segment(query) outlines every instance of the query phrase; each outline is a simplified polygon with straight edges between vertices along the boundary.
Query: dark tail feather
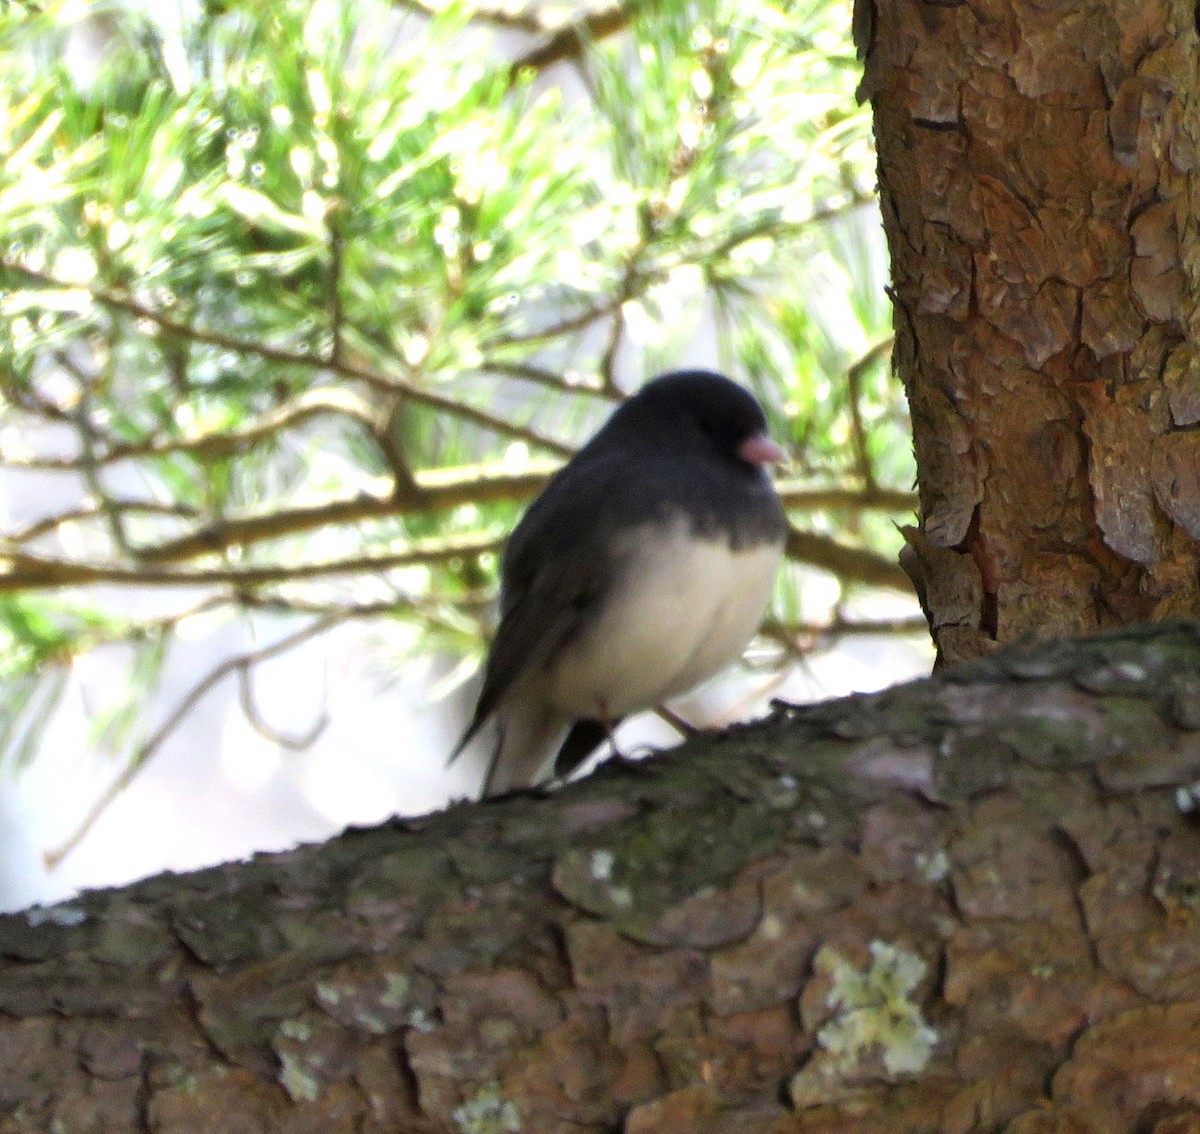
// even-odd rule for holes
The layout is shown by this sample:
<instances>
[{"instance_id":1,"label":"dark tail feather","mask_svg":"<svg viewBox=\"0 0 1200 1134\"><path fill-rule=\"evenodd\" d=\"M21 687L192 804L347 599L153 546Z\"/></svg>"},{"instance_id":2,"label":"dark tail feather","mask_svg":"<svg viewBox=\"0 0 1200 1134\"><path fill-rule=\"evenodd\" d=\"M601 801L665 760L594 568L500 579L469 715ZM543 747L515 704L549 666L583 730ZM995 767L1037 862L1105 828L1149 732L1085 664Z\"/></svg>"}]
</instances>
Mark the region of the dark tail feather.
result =
<instances>
[{"instance_id":1,"label":"dark tail feather","mask_svg":"<svg viewBox=\"0 0 1200 1134\"><path fill-rule=\"evenodd\" d=\"M445 766L450 767L461 755L465 749L475 737L486 722L486 717L477 712L447 758Z\"/></svg>"},{"instance_id":2,"label":"dark tail feather","mask_svg":"<svg viewBox=\"0 0 1200 1134\"><path fill-rule=\"evenodd\" d=\"M611 727L604 722L596 719L583 719L575 722L559 749L554 762L554 776L565 777L575 770L586 758L611 735Z\"/></svg>"}]
</instances>

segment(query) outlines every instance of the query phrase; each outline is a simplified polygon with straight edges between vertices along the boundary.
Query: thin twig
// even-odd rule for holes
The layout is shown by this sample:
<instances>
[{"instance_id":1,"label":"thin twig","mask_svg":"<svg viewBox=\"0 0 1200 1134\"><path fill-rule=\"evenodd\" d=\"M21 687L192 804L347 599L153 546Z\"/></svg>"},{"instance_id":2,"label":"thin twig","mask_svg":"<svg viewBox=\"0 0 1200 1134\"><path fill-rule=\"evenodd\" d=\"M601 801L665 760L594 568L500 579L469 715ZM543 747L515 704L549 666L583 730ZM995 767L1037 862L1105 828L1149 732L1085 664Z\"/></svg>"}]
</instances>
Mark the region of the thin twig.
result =
<instances>
[{"instance_id":1,"label":"thin twig","mask_svg":"<svg viewBox=\"0 0 1200 1134\"><path fill-rule=\"evenodd\" d=\"M582 20L560 29L543 44L527 52L512 63L510 70L510 80L516 82L524 71L539 71L561 62L580 58L588 45L624 31L640 11L647 6L649 0L627 0L623 3L592 13Z\"/></svg>"},{"instance_id":2,"label":"thin twig","mask_svg":"<svg viewBox=\"0 0 1200 1134\"><path fill-rule=\"evenodd\" d=\"M316 620L300 630L268 646L227 659L216 666L192 688L152 734L136 748L126 766L93 803L76 829L58 846L43 853L43 860L47 870L53 870L75 849L115 800L133 781L165 741L205 696L227 676L246 667L256 665L327 631L347 619L346 615L331 615Z\"/></svg>"},{"instance_id":3,"label":"thin twig","mask_svg":"<svg viewBox=\"0 0 1200 1134\"><path fill-rule=\"evenodd\" d=\"M569 455L571 448L526 426L521 426L427 388L345 362L333 363L327 359L184 324L138 302L102 289L84 288L94 301L110 309L151 322L169 334L285 365L330 371L394 395L401 394L418 403L473 423L499 435L514 437L561 456ZM46 273L0 258L0 269L12 271L44 286L80 290L79 285L69 284Z\"/></svg>"},{"instance_id":4,"label":"thin twig","mask_svg":"<svg viewBox=\"0 0 1200 1134\"><path fill-rule=\"evenodd\" d=\"M782 481L777 484L777 491L789 511L813 512L818 511L883 512L904 513L916 510L918 502L917 493L891 489L875 488L868 490L852 488L813 488L797 482Z\"/></svg>"},{"instance_id":5,"label":"thin twig","mask_svg":"<svg viewBox=\"0 0 1200 1134\"><path fill-rule=\"evenodd\" d=\"M566 394L591 396L611 401L622 400L624 394L593 383L583 383L573 381L558 373L524 362L509 362L486 358L479 368L482 372L493 373L533 383Z\"/></svg>"},{"instance_id":6,"label":"thin twig","mask_svg":"<svg viewBox=\"0 0 1200 1134\"><path fill-rule=\"evenodd\" d=\"M505 8L474 4L470 11L471 19L495 25L502 28L523 31L533 34L544 34L546 29L534 12L514 12ZM432 19L442 14L443 7L425 0L393 0L397 5L416 14Z\"/></svg>"},{"instance_id":7,"label":"thin twig","mask_svg":"<svg viewBox=\"0 0 1200 1134\"><path fill-rule=\"evenodd\" d=\"M614 309L598 369L602 380L604 392L610 396L618 397L623 395L616 381L616 366L618 353L626 327L624 313L624 306L635 294L637 290L635 283L640 273L637 267L637 259L642 249L640 245L638 249L633 252L623 274L619 295L621 300Z\"/></svg>"},{"instance_id":8,"label":"thin twig","mask_svg":"<svg viewBox=\"0 0 1200 1134\"><path fill-rule=\"evenodd\" d=\"M263 566L178 569L157 567L145 562L136 565L88 563L38 555L0 545L0 592L56 589L103 584L130 586L227 586L243 588L332 576L372 574L414 565L429 565L496 552L503 546L503 538L486 532L417 542L400 551L297 564L274 564ZM861 548L844 545L829 537L792 528L787 541L788 559L824 570L842 579L909 593L912 583L897 562Z\"/></svg>"},{"instance_id":9,"label":"thin twig","mask_svg":"<svg viewBox=\"0 0 1200 1134\"><path fill-rule=\"evenodd\" d=\"M320 713L310 727L302 733L296 734L286 733L269 724L263 715L254 692L252 666L244 665L238 669L239 702L247 722L265 739L293 751L302 751L310 747L326 729L330 720L324 689Z\"/></svg>"},{"instance_id":10,"label":"thin twig","mask_svg":"<svg viewBox=\"0 0 1200 1134\"><path fill-rule=\"evenodd\" d=\"M611 299L543 327L526 331L500 334L480 345L485 353L517 345L523 346L541 342L586 329L597 321L611 314L620 306L621 300Z\"/></svg>"},{"instance_id":11,"label":"thin twig","mask_svg":"<svg viewBox=\"0 0 1200 1134\"><path fill-rule=\"evenodd\" d=\"M66 524L84 522L105 518L109 508L124 513L144 513L154 515L194 518L200 514L193 506L178 504L160 504L150 501L128 500L110 497L103 506L95 504L76 508L38 520L3 538L12 543L26 543L51 533Z\"/></svg>"},{"instance_id":12,"label":"thin twig","mask_svg":"<svg viewBox=\"0 0 1200 1134\"><path fill-rule=\"evenodd\" d=\"M509 473L500 466L482 465L423 472L416 478L421 495L415 500L398 500L385 490L303 507L228 518L219 526L209 526L140 551L140 564L168 564L302 534L327 527L360 525L366 521L393 519L407 514L446 511L468 503L483 504L504 501L520 503L530 499L543 488L558 465L542 462L521 473ZM815 489L798 483L781 482L777 487L786 507L793 512L830 511L904 513L915 511L918 499L914 493L883 489L868 492L843 488ZM10 544L22 544L65 523L98 515L95 509L76 509L41 520L7 538ZM195 516L195 509L138 502L114 502L122 509Z\"/></svg>"},{"instance_id":13,"label":"thin twig","mask_svg":"<svg viewBox=\"0 0 1200 1134\"><path fill-rule=\"evenodd\" d=\"M315 417L326 415L351 419L372 434L377 427L379 414L367 402L352 391L343 387L319 387L302 392L289 402L277 407L239 427L175 438L150 439L139 442L112 442L104 450L93 453L92 462L98 467L131 460L149 460L182 453L202 459L227 457L246 450L283 431L300 425ZM44 471L80 471L80 459L73 457L0 458L0 465Z\"/></svg>"},{"instance_id":14,"label":"thin twig","mask_svg":"<svg viewBox=\"0 0 1200 1134\"><path fill-rule=\"evenodd\" d=\"M314 601L275 593L263 594L248 592L226 600L246 609L313 616L340 613L347 613L355 619L387 615L393 617L398 609L404 608L436 623L438 611L451 607L459 610L475 612L488 610L495 605L497 597L495 589L488 588L447 595L433 595L419 596L397 592L395 597L379 601L351 603Z\"/></svg>"},{"instance_id":15,"label":"thin twig","mask_svg":"<svg viewBox=\"0 0 1200 1134\"><path fill-rule=\"evenodd\" d=\"M743 244L764 236L770 236L775 243L783 244L806 232L810 227L827 223L875 202L876 197L864 194L852 196L833 205L824 205L816 208L806 216L794 221L781 221L777 214L768 212L746 227L733 230L701 252L687 258L687 262L701 261L727 254Z\"/></svg>"},{"instance_id":16,"label":"thin twig","mask_svg":"<svg viewBox=\"0 0 1200 1134\"><path fill-rule=\"evenodd\" d=\"M921 614L891 618L869 619L848 619L838 616L825 623L796 623L773 619L765 621L759 632L762 636L783 646L791 653L807 654L813 651L820 642L844 637L882 635L904 636L928 633L928 623Z\"/></svg>"},{"instance_id":17,"label":"thin twig","mask_svg":"<svg viewBox=\"0 0 1200 1134\"><path fill-rule=\"evenodd\" d=\"M342 291L343 259L343 238L336 209L330 209L325 216L328 236L330 268L327 282L331 343L328 358L331 367L337 367L343 360L344 315Z\"/></svg>"},{"instance_id":18,"label":"thin twig","mask_svg":"<svg viewBox=\"0 0 1200 1134\"><path fill-rule=\"evenodd\" d=\"M103 584L126 586L227 586L247 588L274 583L333 576L369 574L411 566L444 563L454 559L474 557L499 550L504 540L488 533L475 533L465 536L415 542L406 549L391 553L296 564L276 564L259 567L231 567L179 570L149 565L95 564L37 555L19 550L4 550L0 543L0 592L56 589Z\"/></svg>"},{"instance_id":19,"label":"thin twig","mask_svg":"<svg viewBox=\"0 0 1200 1134\"><path fill-rule=\"evenodd\" d=\"M865 372L890 350L895 338L889 335L868 348L866 352L848 368L846 373L851 429L851 440L854 452L854 461L856 474L869 492L875 490L877 483L868 445L867 432L861 409L862 381Z\"/></svg>"},{"instance_id":20,"label":"thin twig","mask_svg":"<svg viewBox=\"0 0 1200 1134\"><path fill-rule=\"evenodd\" d=\"M95 434L92 428L90 409L90 391L82 388L74 421L80 441L81 451L80 467L85 485L98 506L114 546L126 556L133 557L136 553L125 529L123 513L112 506L108 492L101 479L95 456Z\"/></svg>"},{"instance_id":21,"label":"thin twig","mask_svg":"<svg viewBox=\"0 0 1200 1134\"><path fill-rule=\"evenodd\" d=\"M424 514L449 510L468 503L525 502L544 487L557 466L544 461L519 474L509 473L500 466L483 465L418 473L419 500L396 500L388 492L366 493L309 506L227 518L220 527L210 526L141 550L138 561L144 564L168 564L293 536L327 527L360 525L366 521L392 519L419 511ZM883 489L869 491L837 488L819 489L784 481L777 486L786 507L793 512L829 511L903 513L915 511L918 499L914 493ZM6 538L9 545L26 543L67 523L100 517L101 513L95 507L74 509L38 521ZM124 510L195 517L197 510L181 505L162 505L137 501L113 501L113 505Z\"/></svg>"}]
</instances>

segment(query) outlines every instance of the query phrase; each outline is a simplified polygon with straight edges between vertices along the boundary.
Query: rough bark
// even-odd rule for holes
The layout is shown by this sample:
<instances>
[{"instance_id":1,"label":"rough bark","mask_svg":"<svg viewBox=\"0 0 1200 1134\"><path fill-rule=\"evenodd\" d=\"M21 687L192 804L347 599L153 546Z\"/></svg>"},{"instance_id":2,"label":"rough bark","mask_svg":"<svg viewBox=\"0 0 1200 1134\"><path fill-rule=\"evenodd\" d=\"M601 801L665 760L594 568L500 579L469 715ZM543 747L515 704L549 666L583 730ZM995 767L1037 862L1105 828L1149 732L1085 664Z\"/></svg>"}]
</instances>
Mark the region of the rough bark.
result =
<instances>
[{"instance_id":1,"label":"rough bark","mask_svg":"<svg viewBox=\"0 0 1200 1134\"><path fill-rule=\"evenodd\" d=\"M1194 815L1200 772L1200 625L1167 623L1095 639L1010 650L893 691L780 714L763 725L698 740L637 769L617 768L547 797L524 796L350 833L330 843L181 877L168 876L0 921L0 1132L249 1134L427 1132L850 1134L857 1132L1172 1134L1200 1130L1200 831Z\"/></svg>"},{"instance_id":2,"label":"rough bark","mask_svg":"<svg viewBox=\"0 0 1200 1134\"><path fill-rule=\"evenodd\" d=\"M863 92L874 104L884 218L893 263L897 365L912 411L921 501L919 527L910 532L906 563L923 597L941 655L946 661L975 656L1020 635L1071 636L1131 620L1200 614L1200 289L1200 191L1196 176L1200 130L1200 47L1195 0L859 0L856 23L866 63Z\"/></svg>"}]
</instances>

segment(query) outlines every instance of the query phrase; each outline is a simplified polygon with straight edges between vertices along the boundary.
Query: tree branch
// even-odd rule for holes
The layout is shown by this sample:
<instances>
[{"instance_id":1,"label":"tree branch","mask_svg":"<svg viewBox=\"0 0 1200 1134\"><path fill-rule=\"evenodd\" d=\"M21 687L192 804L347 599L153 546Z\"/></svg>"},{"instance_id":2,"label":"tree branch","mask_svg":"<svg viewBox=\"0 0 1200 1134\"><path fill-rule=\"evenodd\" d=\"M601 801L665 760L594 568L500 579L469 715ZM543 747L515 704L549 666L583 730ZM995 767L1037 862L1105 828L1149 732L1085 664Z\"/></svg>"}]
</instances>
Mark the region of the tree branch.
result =
<instances>
[{"instance_id":1,"label":"tree branch","mask_svg":"<svg viewBox=\"0 0 1200 1134\"><path fill-rule=\"evenodd\" d=\"M928 624L922 615L875 619L849 619L836 615L825 623L798 623L768 618L759 630L761 636L782 646L790 653L805 654L812 652L820 642L855 636L928 634Z\"/></svg>"},{"instance_id":2,"label":"tree branch","mask_svg":"<svg viewBox=\"0 0 1200 1134\"><path fill-rule=\"evenodd\" d=\"M60 527L70 523L85 522L105 518L110 509L126 513L146 513L152 515L184 517L189 519L197 517L199 513L195 507L179 504L161 504L151 501L128 500L110 497L103 505L97 504L79 507L38 520L4 538L10 543L26 543L43 536L50 534Z\"/></svg>"},{"instance_id":3,"label":"tree branch","mask_svg":"<svg viewBox=\"0 0 1200 1134\"><path fill-rule=\"evenodd\" d=\"M239 702L243 715L254 730L265 739L282 747L294 751L303 751L312 745L325 730L329 722L327 698L323 696L320 712L308 729L300 733L285 732L271 725L263 715L254 691L252 667L247 663L238 669Z\"/></svg>"},{"instance_id":4,"label":"tree branch","mask_svg":"<svg viewBox=\"0 0 1200 1134\"><path fill-rule=\"evenodd\" d=\"M218 526L205 527L178 538L138 551L139 563L172 563L333 526L360 524L368 520L390 519L409 514L445 511L470 503L524 502L540 491L558 466L541 461L524 472L515 474L494 466L472 466L417 473L420 495L414 499L396 499L387 492L369 493L309 506L226 519ZM814 489L784 482L777 487L789 511L875 511L901 513L916 510L916 494L891 490ZM76 509L38 521L10 537L8 543L24 543L65 523L101 516L100 509ZM194 517L195 509L138 502L115 502L120 508Z\"/></svg>"},{"instance_id":5,"label":"tree branch","mask_svg":"<svg viewBox=\"0 0 1200 1134\"><path fill-rule=\"evenodd\" d=\"M601 385L583 383L526 362L511 362L487 359L480 366L481 371L494 373L529 382L563 393L588 395L611 401L619 401L624 396L619 392Z\"/></svg>"},{"instance_id":6,"label":"tree branch","mask_svg":"<svg viewBox=\"0 0 1200 1134\"><path fill-rule=\"evenodd\" d=\"M133 442L115 442L91 454L90 463L98 467L129 460L153 459L183 452L199 459L228 457L251 447L283 431L322 415L343 417L354 421L373 434L378 426L379 415L370 404L345 387L322 387L304 391L289 402L255 418L239 427L181 437ZM22 458L0 457L0 463L10 467L54 471L79 471L82 463L78 457L44 457Z\"/></svg>"},{"instance_id":7,"label":"tree branch","mask_svg":"<svg viewBox=\"0 0 1200 1134\"><path fill-rule=\"evenodd\" d=\"M473 4L471 10L471 18L509 30L523 31L532 34L544 34L547 29L534 11L518 12L504 8L478 4ZM395 0L396 5L419 15L432 19L442 14L444 7L426 0Z\"/></svg>"},{"instance_id":8,"label":"tree branch","mask_svg":"<svg viewBox=\"0 0 1200 1134\"><path fill-rule=\"evenodd\" d=\"M337 525L356 525L372 519L393 519L403 515L451 510L463 505L526 500L542 489L555 467L539 462L523 473L511 473L493 466L475 466L417 473L416 481L420 493L415 499L397 498L388 493L358 495L314 505L235 518L141 551L139 558L144 563L178 562L204 555Z\"/></svg>"},{"instance_id":9,"label":"tree branch","mask_svg":"<svg viewBox=\"0 0 1200 1134\"><path fill-rule=\"evenodd\" d=\"M38 555L14 548L0 552L0 593L86 586L101 584L128 586L203 586L224 585L246 588L312 578L382 572L419 564L441 563L501 550L504 538L487 533L416 542L398 552L305 563L244 567L175 569L156 567L147 562L138 565L89 563ZM865 550L844 545L827 536L791 530L787 543L788 559L828 571L843 580L907 592L911 591L911 581L896 562Z\"/></svg>"},{"instance_id":10,"label":"tree branch","mask_svg":"<svg viewBox=\"0 0 1200 1134\"><path fill-rule=\"evenodd\" d=\"M648 0L627 0L626 4L619 4L590 14L582 20L571 24L555 32L546 42L527 52L512 63L510 69L510 81L517 82L524 71L541 71L557 63L580 58L589 45L626 30L637 15L648 6Z\"/></svg>"},{"instance_id":11,"label":"tree branch","mask_svg":"<svg viewBox=\"0 0 1200 1134\"><path fill-rule=\"evenodd\" d=\"M484 532L471 535L416 542L404 550L392 553L296 564L276 564L262 567L177 569L157 568L151 565L95 564L36 555L24 551L0 549L0 593L20 591L56 589L102 584L128 586L203 586L224 585L248 587L322 577L380 572L421 564L442 563L462 557L473 557L500 549L503 539Z\"/></svg>"},{"instance_id":12,"label":"tree branch","mask_svg":"<svg viewBox=\"0 0 1200 1134\"><path fill-rule=\"evenodd\" d=\"M285 365L332 372L394 395L401 394L415 402L471 422L499 435L514 437L561 456L569 455L572 448L529 428L519 425L411 382L383 375L363 367L239 338L179 322L144 304L106 290L69 283L1 257L0 269L13 272L43 286L69 290L84 290L97 303L109 309L151 322L170 335Z\"/></svg>"},{"instance_id":13,"label":"tree branch","mask_svg":"<svg viewBox=\"0 0 1200 1134\"><path fill-rule=\"evenodd\" d=\"M815 533L799 531L792 527L788 536L786 551L787 557L791 560L824 570L843 580L909 593L913 590L912 583L897 561L860 548L846 546L827 536Z\"/></svg>"},{"instance_id":14,"label":"tree branch","mask_svg":"<svg viewBox=\"0 0 1200 1134\"><path fill-rule=\"evenodd\" d=\"M1183 622L1013 649L886 692L788 710L721 736L701 735L637 768L612 762L581 782L348 831L325 843L99 892L0 918L0 1034L12 1131L66 1129L62 1116L117 1114L109 1128L130 1128L147 1113L165 1130L233 1129L737 1131L1176 1132L1195 1129L1197 774L1194 690L1200 686L1200 636Z\"/></svg>"}]
</instances>

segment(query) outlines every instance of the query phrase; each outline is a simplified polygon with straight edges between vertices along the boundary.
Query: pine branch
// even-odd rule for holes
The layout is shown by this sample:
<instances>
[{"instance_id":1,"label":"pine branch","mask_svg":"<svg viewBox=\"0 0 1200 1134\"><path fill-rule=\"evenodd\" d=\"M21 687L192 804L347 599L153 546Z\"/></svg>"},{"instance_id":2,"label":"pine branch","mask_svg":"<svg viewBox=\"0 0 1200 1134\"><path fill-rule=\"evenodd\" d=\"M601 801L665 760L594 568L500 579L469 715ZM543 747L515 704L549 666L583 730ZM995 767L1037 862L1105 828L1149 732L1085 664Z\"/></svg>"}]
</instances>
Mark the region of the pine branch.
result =
<instances>
[{"instance_id":1,"label":"pine branch","mask_svg":"<svg viewBox=\"0 0 1200 1134\"><path fill-rule=\"evenodd\" d=\"M0 593L88 586L100 584L124 586L205 586L224 585L243 588L322 577L377 573L410 566L435 564L500 550L503 540L486 532L435 540L417 541L401 551L304 563L274 564L269 566L179 569L106 563L96 564L47 556L16 550L0 551Z\"/></svg>"},{"instance_id":2,"label":"pine branch","mask_svg":"<svg viewBox=\"0 0 1200 1134\"><path fill-rule=\"evenodd\" d=\"M801 532L792 527L788 536L786 552L790 560L827 571L840 580L911 593L912 583L897 561L860 548L850 547L824 535L808 532Z\"/></svg>"},{"instance_id":3,"label":"pine branch","mask_svg":"<svg viewBox=\"0 0 1200 1134\"><path fill-rule=\"evenodd\" d=\"M516 475L490 465L417 473L418 497L400 499L389 493L375 494L363 493L310 506L231 518L154 547L142 549L138 558L144 563L170 563L334 526L360 524L369 520L391 519L408 514L423 514L454 509L463 505L528 500L545 485L554 468L541 464Z\"/></svg>"},{"instance_id":4,"label":"pine branch","mask_svg":"<svg viewBox=\"0 0 1200 1134\"><path fill-rule=\"evenodd\" d=\"M4 537L11 544L23 544L53 533L64 525L104 519L113 510L126 514L143 513L149 515L181 517L194 520L200 513L194 506L179 504L162 504L152 501L132 500L110 497L102 504L95 504L71 509L36 521Z\"/></svg>"},{"instance_id":5,"label":"pine branch","mask_svg":"<svg viewBox=\"0 0 1200 1134\"><path fill-rule=\"evenodd\" d=\"M510 81L516 83L526 71L539 72L564 61L580 59L588 46L624 31L641 12L650 6L651 0L627 0L626 4L620 4L591 13L582 20L571 24L555 32L546 42L527 52L512 63L510 69Z\"/></svg>"},{"instance_id":6,"label":"pine branch","mask_svg":"<svg viewBox=\"0 0 1200 1134\"><path fill-rule=\"evenodd\" d=\"M487 359L479 366L482 372L493 373L532 383L565 394L592 396L610 401L620 400L624 395L602 385L592 385L570 380L562 374L522 361L513 362L491 359Z\"/></svg>"},{"instance_id":7,"label":"pine branch","mask_svg":"<svg viewBox=\"0 0 1200 1134\"><path fill-rule=\"evenodd\" d=\"M897 490L876 488L866 489L839 488L815 489L784 481L775 486L788 511L801 511L805 512L830 511L903 513L915 510L918 504L917 493Z\"/></svg>"},{"instance_id":8,"label":"pine branch","mask_svg":"<svg viewBox=\"0 0 1200 1134\"><path fill-rule=\"evenodd\" d=\"M922 615L874 619L848 619L838 615L824 623L792 622L776 619L767 619L759 630L761 636L782 646L790 653L804 655L812 652L821 644L852 636L892 635L901 636L922 634L928 636L928 624Z\"/></svg>"},{"instance_id":9,"label":"pine branch","mask_svg":"<svg viewBox=\"0 0 1200 1134\"><path fill-rule=\"evenodd\" d=\"M186 437L130 442L113 442L101 451L90 453L90 463L98 467L128 460L154 459L177 454L185 454L202 459L229 457L246 450L280 433L320 416L342 417L354 421L373 435L378 427L379 413L366 401L344 387L325 387L303 391L290 401L236 428L219 429ZM78 471L81 466L80 458L71 457L0 457L0 464L11 467L52 471Z\"/></svg>"},{"instance_id":10,"label":"pine branch","mask_svg":"<svg viewBox=\"0 0 1200 1134\"><path fill-rule=\"evenodd\" d=\"M400 551L309 562L246 567L193 568L184 569L156 567L147 562L137 565L83 562L36 554L13 548L0 552L0 593L98 585L140 586L226 586L252 588L269 584L315 578L378 573L409 566L435 564L501 550L504 538L488 533L474 534L419 541ZM911 581L895 561L862 549L848 546L829 537L792 529L787 540L788 559L830 572L842 580L903 591L911 590Z\"/></svg>"},{"instance_id":11,"label":"pine branch","mask_svg":"<svg viewBox=\"0 0 1200 1134\"><path fill-rule=\"evenodd\" d=\"M543 488L557 466L542 462L516 475L496 466L474 466L417 473L416 482L421 494L415 499L398 499L388 493L360 493L355 496L310 506L228 518L175 539L138 550L137 561L144 564L174 563L339 525L359 525L368 521L451 510L462 505L528 501ZM793 512L833 511L903 513L916 510L916 494L891 490L815 489L782 481L777 487L786 507ZM72 509L41 520L7 537L9 545L27 543L68 523L102 518L106 510L95 506ZM195 517L196 509L180 505L160 505L152 502L112 500L108 506L127 512Z\"/></svg>"},{"instance_id":12,"label":"pine branch","mask_svg":"<svg viewBox=\"0 0 1200 1134\"><path fill-rule=\"evenodd\" d=\"M472 423L498 434L523 440L546 451L563 456L570 455L571 448L534 430L514 423L416 384L354 365L252 341L182 323L149 306L104 289L73 284L0 257L0 270L11 271L43 286L69 290L84 290L97 303L109 309L151 322L169 336L219 347L232 352L261 358L279 364L311 370L329 371L358 381L394 396L401 395L417 403Z\"/></svg>"},{"instance_id":13,"label":"pine branch","mask_svg":"<svg viewBox=\"0 0 1200 1134\"><path fill-rule=\"evenodd\" d=\"M508 30L516 30L534 34L542 34L547 30L535 11L513 11L506 8L474 4L470 14L472 19ZM444 6L424 0L395 0L396 5L416 14L430 18L435 18L441 14Z\"/></svg>"}]
</instances>

